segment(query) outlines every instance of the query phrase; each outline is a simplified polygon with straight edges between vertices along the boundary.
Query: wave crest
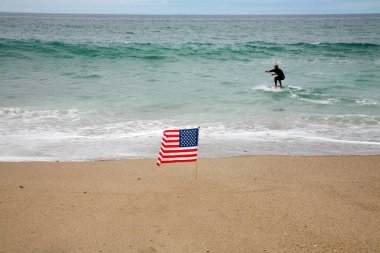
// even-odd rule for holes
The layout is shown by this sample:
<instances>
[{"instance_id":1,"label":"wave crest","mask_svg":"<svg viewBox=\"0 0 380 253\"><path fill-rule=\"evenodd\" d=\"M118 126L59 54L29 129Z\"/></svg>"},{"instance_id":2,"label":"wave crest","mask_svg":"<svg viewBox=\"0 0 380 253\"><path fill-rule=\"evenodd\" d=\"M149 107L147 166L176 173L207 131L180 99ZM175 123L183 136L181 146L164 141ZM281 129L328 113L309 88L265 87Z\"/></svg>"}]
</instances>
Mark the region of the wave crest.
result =
<instances>
[{"instance_id":1,"label":"wave crest","mask_svg":"<svg viewBox=\"0 0 380 253\"><path fill-rule=\"evenodd\" d=\"M40 56L58 58L72 58L76 57L99 58L138 58L148 60L168 60L176 57L189 56L196 56L221 60L249 60L249 57L268 57L280 52L293 53L298 53L339 54L343 56L346 52L362 54L366 52L372 52L380 51L380 45L368 43L304 43L286 44L258 41L242 43L221 43L199 42L190 42L173 44L167 43L137 43L129 42L101 44L102 43L71 43L60 41L45 41L33 39L27 40L20 40L0 38L0 57L9 57L28 58L36 56Z\"/></svg>"}]
</instances>

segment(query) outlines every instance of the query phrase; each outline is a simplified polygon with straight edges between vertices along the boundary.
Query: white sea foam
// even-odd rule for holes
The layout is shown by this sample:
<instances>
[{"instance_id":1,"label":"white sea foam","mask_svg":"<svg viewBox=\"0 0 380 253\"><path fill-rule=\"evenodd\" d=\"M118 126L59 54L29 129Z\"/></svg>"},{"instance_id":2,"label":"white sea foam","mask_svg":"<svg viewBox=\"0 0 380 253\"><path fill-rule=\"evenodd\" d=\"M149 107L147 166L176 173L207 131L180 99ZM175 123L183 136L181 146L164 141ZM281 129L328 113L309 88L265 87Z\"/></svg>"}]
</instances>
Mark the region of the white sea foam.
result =
<instances>
[{"instance_id":1,"label":"white sea foam","mask_svg":"<svg viewBox=\"0 0 380 253\"><path fill-rule=\"evenodd\" d=\"M205 118L169 119L152 120L130 119L118 116L100 115L91 111L82 111L77 109L63 110L37 110L18 108L1 108L0 117L3 121L0 127L0 161L61 160L78 160L121 159L143 157L155 157L161 140L163 130L170 128L188 128L201 126L200 142L202 151L201 156L224 156L248 154L336 154L337 150L345 154L372 153L380 153L380 135L378 129L380 117L372 115L327 115L283 118L275 119L269 116L257 116L251 119L238 117L234 120Z\"/></svg>"},{"instance_id":2,"label":"white sea foam","mask_svg":"<svg viewBox=\"0 0 380 253\"><path fill-rule=\"evenodd\" d=\"M288 84L288 88L292 90L304 90L304 88L299 86L289 85Z\"/></svg>"},{"instance_id":3,"label":"white sea foam","mask_svg":"<svg viewBox=\"0 0 380 253\"><path fill-rule=\"evenodd\" d=\"M300 100L305 101L311 103L327 105L331 105L336 103L340 100L338 98L334 98L318 99L301 98L299 98Z\"/></svg>"},{"instance_id":4,"label":"white sea foam","mask_svg":"<svg viewBox=\"0 0 380 253\"><path fill-rule=\"evenodd\" d=\"M156 157L159 147L163 130L177 125L181 128L196 127L179 122L141 121L133 121L113 125L109 124L83 127L79 127L70 131L66 129L40 129L33 131L21 131L13 135L8 134L0 138L0 160L4 161L57 160L87 160L110 159L122 159L142 157ZM312 132L306 127L277 130L258 125L251 127L238 128L221 124L203 123L201 127L200 136L200 152L201 157L240 155L246 154L247 149L250 154L306 154L310 155L327 154L333 154L339 151L347 154L365 152L363 153L380 152L380 137L371 141L371 133L377 132L374 128L367 129L368 133L358 133L357 129L347 127L344 135L339 135L339 128L318 126L325 129L314 130L319 127L310 125ZM354 134L361 136L369 136L365 140L357 140ZM300 144L305 149L299 150ZM322 145L323 150L319 150Z\"/></svg>"},{"instance_id":5,"label":"white sea foam","mask_svg":"<svg viewBox=\"0 0 380 253\"><path fill-rule=\"evenodd\" d=\"M4 107L0 108L0 117L2 118L13 119L30 119L37 120L49 118L72 118L70 119L78 118L79 111L77 109L57 110L30 110L17 107Z\"/></svg>"},{"instance_id":6,"label":"white sea foam","mask_svg":"<svg viewBox=\"0 0 380 253\"><path fill-rule=\"evenodd\" d=\"M380 102L369 99L358 99L354 101L357 102L355 103L362 105L379 105L379 103Z\"/></svg>"},{"instance_id":7,"label":"white sea foam","mask_svg":"<svg viewBox=\"0 0 380 253\"><path fill-rule=\"evenodd\" d=\"M372 126L373 125L380 125L380 116L375 115L353 114L347 114L343 115L335 115L311 116L301 117L307 122L309 122L315 124L326 124L330 126L341 126L341 125L353 127L358 127L364 125Z\"/></svg>"},{"instance_id":8,"label":"white sea foam","mask_svg":"<svg viewBox=\"0 0 380 253\"><path fill-rule=\"evenodd\" d=\"M265 84L266 85L261 85L250 88L253 90L259 90L273 92L282 92L285 90L278 87L277 88L273 85Z\"/></svg>"}]
</instances>

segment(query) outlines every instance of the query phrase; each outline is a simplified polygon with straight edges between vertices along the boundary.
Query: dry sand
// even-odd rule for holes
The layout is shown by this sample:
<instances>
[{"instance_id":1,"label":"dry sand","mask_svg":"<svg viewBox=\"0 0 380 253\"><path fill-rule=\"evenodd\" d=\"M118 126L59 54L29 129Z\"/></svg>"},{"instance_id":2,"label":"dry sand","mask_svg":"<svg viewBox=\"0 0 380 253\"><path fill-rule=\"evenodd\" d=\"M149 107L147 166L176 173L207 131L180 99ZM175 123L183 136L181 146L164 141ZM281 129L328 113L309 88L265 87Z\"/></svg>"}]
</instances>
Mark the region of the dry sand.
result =
<instances>
[{"instance_id":1,"label":"dry sand","mask_svg":"<svg viewBox=\"0 0 380 253\"><path fill-rule=\"evenodd\" d=\"M199 161L198 179L194 179L195 163L155 166L155 159L61 163L0 163L0 252L137 252L141 253L166 252L313 252L380 252L380 156L312 157L256 156L250 157L203 159Z\"/></svg>"}]
</instances>

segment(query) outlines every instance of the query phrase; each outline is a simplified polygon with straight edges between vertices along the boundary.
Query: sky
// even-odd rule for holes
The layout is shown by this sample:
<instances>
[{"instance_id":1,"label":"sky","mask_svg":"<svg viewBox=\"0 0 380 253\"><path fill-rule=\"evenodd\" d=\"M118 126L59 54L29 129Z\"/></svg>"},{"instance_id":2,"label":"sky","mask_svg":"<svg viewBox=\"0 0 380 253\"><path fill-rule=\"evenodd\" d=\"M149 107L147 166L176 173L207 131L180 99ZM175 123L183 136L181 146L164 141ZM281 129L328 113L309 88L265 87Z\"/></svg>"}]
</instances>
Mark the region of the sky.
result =
<instances>
[{"instance_id":1,"label":"sky","mask_svg":"<svg viewBox=\"0 0 380 253\"><path fill-rule=\"evenodd\" d=\"M380 13L380 0L0 0L0 12L21 12L44 13L80 13L113 14L234 14L232 15L241 14L334 14L357 13Z\"/></svg>"}]
</instances>

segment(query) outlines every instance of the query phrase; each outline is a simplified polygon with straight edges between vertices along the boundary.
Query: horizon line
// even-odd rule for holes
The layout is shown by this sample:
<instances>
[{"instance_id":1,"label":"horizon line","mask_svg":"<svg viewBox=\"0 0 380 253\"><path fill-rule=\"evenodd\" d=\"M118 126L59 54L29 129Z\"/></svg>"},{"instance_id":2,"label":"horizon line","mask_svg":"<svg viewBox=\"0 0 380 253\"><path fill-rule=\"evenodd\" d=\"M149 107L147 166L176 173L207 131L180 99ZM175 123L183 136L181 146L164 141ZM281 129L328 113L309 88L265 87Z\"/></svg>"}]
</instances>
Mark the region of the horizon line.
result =
<instances>
[{"instance_id":1,"label":"horizon line","mask_svg":"<svg viewBox=\"0 0 380 253\"><path fill-rule=\"evenodd\" d=\"M349 13L283 13L277 14L279 13L273 14L268 13L266 14L242 14L244 13L236 14L231 14L225 13L217 14L213 13L205 14L190 14L180 13L176 14L162 13L104 13L72 12L29 12L7 11L0 11L0 14L48 14L71 15L127 15L154 16L152 15L161 16L288 16L292 16L300 15L298 16L313 15L369 15L379 15L380 12L376 12L370 13L372 12Z\"/></svg>"}]
</instances>

